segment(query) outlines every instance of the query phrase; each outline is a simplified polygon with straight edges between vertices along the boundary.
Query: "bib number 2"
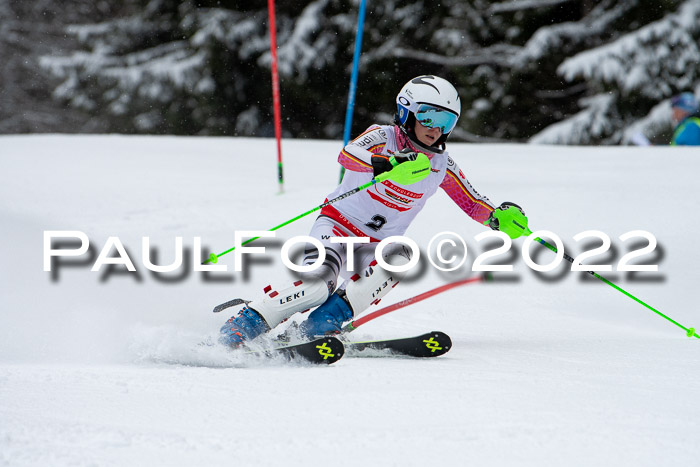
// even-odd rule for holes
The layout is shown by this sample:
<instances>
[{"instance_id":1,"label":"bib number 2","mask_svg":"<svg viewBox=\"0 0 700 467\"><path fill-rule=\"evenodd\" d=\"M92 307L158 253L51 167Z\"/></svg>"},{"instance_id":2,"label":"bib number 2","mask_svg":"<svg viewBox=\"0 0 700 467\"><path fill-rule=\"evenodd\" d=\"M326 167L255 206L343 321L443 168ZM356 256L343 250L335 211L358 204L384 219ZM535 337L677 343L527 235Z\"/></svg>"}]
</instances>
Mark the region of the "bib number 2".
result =
<instances>
[{"instance_id":1,"label":"bib number 2","mask_svg":"<svg viewBox=\"0 0 700 467\"><path fill-rule=\"evenodd\" d=\"M387 220L384 216L379 215L375 215L371 218L371 222L366 223L365 226L375 231L375 232L378 231L386 224Z\"/></svg>"}]
</instances>

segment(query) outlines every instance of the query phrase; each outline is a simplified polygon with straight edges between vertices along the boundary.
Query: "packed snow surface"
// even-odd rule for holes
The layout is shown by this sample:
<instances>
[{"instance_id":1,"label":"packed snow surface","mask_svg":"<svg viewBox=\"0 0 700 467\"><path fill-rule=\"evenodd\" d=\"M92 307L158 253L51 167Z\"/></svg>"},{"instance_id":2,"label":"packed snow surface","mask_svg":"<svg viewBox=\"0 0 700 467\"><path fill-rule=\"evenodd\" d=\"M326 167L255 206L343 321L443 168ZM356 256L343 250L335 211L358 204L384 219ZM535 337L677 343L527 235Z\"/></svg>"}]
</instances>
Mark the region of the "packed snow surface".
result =
<instances>
[{"instance_id":1,"label":"packed snow surface","mask_svg":"<svg viewBox=\"0 0 700 467\"><path fill-rule=\"evenodd\" d=\"M211 345L227 316L211 313L213 306L235 297L256 298L267 284L283 284L292 277L278 258L283 241L309 232L314 214L278 230L276 238L258 242L267 252L251 258L242 272L235 272L233 253L220 257L228 272L193 272L194 237L201 237L202 255L232 248L235 231L266 230L320 204L338 182L338 141L284 141L284 194L278 194L275 141L264 139L45 135L0 137L0 290L0 466L137 465L392 465L647 466L696 465L700 430L700 339L685 337L685 331L586 273L567 271L567 261L550 273L536 274L523 262L520 238L499 261L515 265L512 273L497 273L494 282L465 285L372 321L350 335L356 340L414 335L437 329L450 334L455 345L449 353L436 359L344 358L330 367L253 361ZM700 328L697 298L700 279L697 248L700 151L692 148L633 148L450 144L450 152L477 190L496 202L513 201L524 207L533 230L548 230L560 237L573 257L601 241L572 239L578 233L596 229L611 237L612 250L587 262L614 266L602 275L685 326ZM431 200L407 233L425 253L431 237L446 230L460 234L470 248L467 262L454 273L439 272L427 262L383 300L380 307L477 273L470 271L475 257L488 247L474 238L486 229L468 218L442 191ZM80 231L90 239L90 250L80 257L61 258L44 272L44 231ZM616 271L621 256L648 243L640 238L622 242L619 236L639 229L655 235L658 246L631 263L658 264L658 272L629 273ZM167 265L176 259L176 237L183 237L184 265L173 273L152 273L144 266L142 241L148 236L154 264ZM118 257L114 238L118 238L137 270L107 264L91 272L105 244L113 245L105 255ZM540 264L550 263L555 254L533 245L530 250Z\"/></svg>"}]
</instances>

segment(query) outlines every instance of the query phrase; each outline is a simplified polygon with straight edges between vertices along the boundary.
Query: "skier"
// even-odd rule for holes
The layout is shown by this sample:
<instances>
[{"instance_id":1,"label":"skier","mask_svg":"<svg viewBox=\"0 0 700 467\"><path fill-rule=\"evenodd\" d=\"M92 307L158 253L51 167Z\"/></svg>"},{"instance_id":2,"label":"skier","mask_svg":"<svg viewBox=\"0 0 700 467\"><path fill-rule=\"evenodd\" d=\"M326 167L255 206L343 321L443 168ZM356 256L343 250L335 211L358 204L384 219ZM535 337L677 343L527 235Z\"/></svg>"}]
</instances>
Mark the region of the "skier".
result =
<instances>
[{"instance_id":1,"label":"skier","mask_svg":"<svg viewBox=\"0 0 700 467\"><path fill-rule=\"evenodd\" d=\"M672 116L675 126L674 133L670 145L686 145L695 146L700 145L700 113L697 101L692 93L686 92L672 98L671 103L673 112Z\"/></svg>"},{"instance_id":2,"label":"skier","mask_svg":"<svg viewBox=\"0 0 700 467\"><path fill-rule=\"evenodd\" d=\"M342 149L338 161L346 170L342 183L327 197L331 199L367 182L400 164L414 164L419 156L430 159L430 174L423 179L410 185L403 185L387 180L323 208L309 235L319 240L325 249L326 256L321 266L312 272L302 273L298 280L279 289L264 287L264 296L251 302L221 327L221 341L236 346L269 331L294 314L317 307L298 328L303 338L339 333L343 324L383 298L404 275L387 271L377 266L374 250L379 241L390 236L402 235L427 201L440 187L475 221L503 231L515 239L524 232L511 224L499 225L499 213L506 212L518 219L521 226L527 226L527 220L521 208L515 204L506 202L497 207L475 190L446 150L446 141L455 127L460 115L460 99L457 91L446 79L425 74L406 83L396 97L397 110L394 125L373 125ZM349 258L347 244L331 243L330 237L369 237L369 243L358 245L352 250L356 273L336 288L339 275L344 271ZM383 258L387 263L399 266L407 264L411 253L402 243L392 243L384 249ZM313 264L320 256L315 247L307 245L303 265Z\"/></svg>"}]
</instances>

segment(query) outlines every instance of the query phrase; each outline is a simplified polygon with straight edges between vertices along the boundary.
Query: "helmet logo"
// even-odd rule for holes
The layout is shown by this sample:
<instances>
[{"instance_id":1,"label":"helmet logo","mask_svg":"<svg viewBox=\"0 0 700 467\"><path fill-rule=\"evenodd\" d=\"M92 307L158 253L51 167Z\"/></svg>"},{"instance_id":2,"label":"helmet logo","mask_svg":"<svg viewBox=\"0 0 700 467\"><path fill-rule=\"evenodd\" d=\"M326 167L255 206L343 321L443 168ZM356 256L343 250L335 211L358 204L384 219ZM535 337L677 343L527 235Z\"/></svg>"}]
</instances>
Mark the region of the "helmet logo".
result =
<instances>
[{"instance_id":1,"label":"helmet logo","mask_svg":"<svg viewBox=\"0 0 700 467\"><path fill-rule=\"evenodd\" d=\"M440 94L440 92L437 87L430 83L425 81L425 79L434 79L434 77L432 76L420 76L416 78L414 78L411 82L414 84L422 84L427 85L435 89L438 94Z\"/></svg>"},{"instance_id":2,"label":"helmet logo","mask_svg":"<svg viewBox=\"0 0 700 467\"><path fill-rule=\"evenodd\" d=\"M399 120L403 126L407 120L408 118L408 109L401 105L398 105L398 114Z\"/></svg>"},{"instance_id":3,"label":"helmet logo","mask_svg":"<svg viewBox=\"0 0 700 467\"><path fill-rule=\"evenodd\" d=\"M401 104L405 106L410 106L410 102L403 96L399 96L399 98L398 99Z\"/></svg>"}]
</instances>

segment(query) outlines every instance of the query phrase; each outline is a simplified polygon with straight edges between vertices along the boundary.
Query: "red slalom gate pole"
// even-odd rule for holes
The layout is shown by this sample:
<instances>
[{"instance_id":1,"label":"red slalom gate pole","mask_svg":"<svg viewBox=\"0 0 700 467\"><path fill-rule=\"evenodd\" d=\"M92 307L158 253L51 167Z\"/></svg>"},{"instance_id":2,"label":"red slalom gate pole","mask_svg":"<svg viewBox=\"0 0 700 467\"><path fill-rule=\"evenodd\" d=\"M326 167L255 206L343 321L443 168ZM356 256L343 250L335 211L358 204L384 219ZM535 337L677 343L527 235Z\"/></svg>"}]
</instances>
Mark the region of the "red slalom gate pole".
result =
<instances>
[{"instance_id":1,"label":"red slalom gate pole","mask_svg":"<svg viewBox=\"0 0 700 467\"><path fill-rule=\"evenodd\" d=\"M398 302L392 305L379 309L347 324L342 330L344 332L350 332L356 329L360 326L368 322L386 314L409 305L416 303L453 288L471 283L479 282L483 282L487 280L487 276L483 275L477 277L456 281L433 289L418 295Z\"/></svg>"},{"instance_id":2,"label":"red slalom gate pole","mask_svg":"<svg viewBox=\"0 0 700 467\"><path fill-rule=\"evenodd\" d=\"M277 58L276 28L275 15L275 7L274 0L268 0L269 28L271 47L271 63L272 85L274 114L275 134L277 146L278 160L278 177L280 193L284 192L283 181L283 171L281 145L281 120L280 97L279 79L278 75Z\"/></svg>"}]
</instances>

